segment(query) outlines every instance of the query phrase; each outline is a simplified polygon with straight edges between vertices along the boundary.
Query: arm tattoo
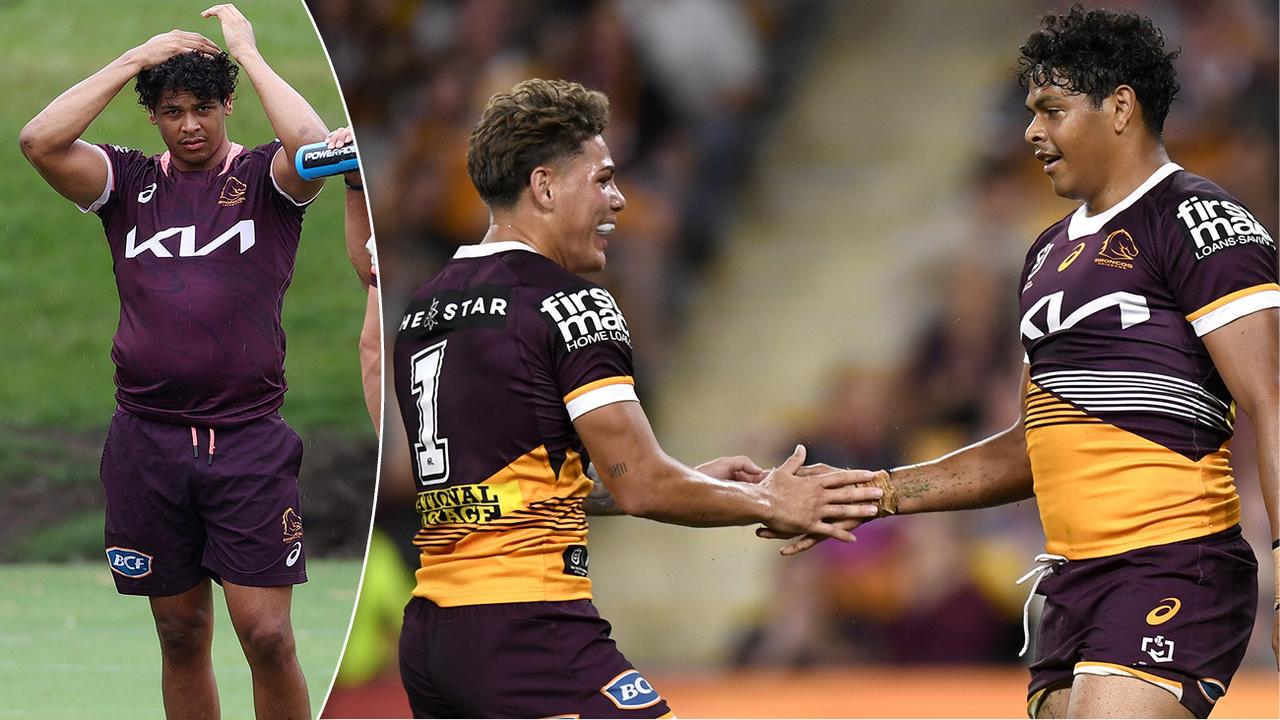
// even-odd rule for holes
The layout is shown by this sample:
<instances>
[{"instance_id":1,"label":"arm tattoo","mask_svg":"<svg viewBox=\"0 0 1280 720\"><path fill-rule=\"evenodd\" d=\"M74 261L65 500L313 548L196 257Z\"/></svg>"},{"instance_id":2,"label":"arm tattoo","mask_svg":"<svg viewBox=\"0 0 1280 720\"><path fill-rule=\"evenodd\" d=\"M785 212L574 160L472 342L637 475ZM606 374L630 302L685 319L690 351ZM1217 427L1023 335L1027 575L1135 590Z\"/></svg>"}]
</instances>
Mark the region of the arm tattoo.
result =
<instances>
[{"instance_id":1,"label":"arm tattoo","mask_svg":"<svg viewBox=\"0 0 1280 720\"><path fill-rule=\"evenodd\" d=\"M909 480L896 488L900 496L913 498L922 496L931 489L931 484L927 478L921 478L914 480Z\"/></svg>"},{"instance_id":2,"label":"arm tattoo","mask_svg":"<svg viewBox=\"0 0 1280 720\"><path fill-rule=\"evenodd\" d=\"M591 516L624 515L626 514L613 498L605 485L599 478L594 465L590 465L587 474L595 482L589 494L583 501L583 510L586 515ZM626 466L623 462L610 467L610 476L614 478L626 473Z\"/></svg>"}]
</instances>

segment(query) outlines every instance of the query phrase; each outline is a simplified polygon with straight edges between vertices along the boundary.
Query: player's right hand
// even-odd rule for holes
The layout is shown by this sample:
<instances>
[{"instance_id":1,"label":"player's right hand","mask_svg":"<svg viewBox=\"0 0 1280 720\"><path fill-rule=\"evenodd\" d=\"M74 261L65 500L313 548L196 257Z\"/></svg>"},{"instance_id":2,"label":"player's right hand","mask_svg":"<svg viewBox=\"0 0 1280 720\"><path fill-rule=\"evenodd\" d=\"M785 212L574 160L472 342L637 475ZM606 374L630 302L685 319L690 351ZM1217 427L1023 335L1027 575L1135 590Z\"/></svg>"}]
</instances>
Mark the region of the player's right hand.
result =
<instances>
[{"instance_id":1,"label":"player's right hand","mask_svg":"<svg viewBox=\"0 0 1280 720\"><path fill-rule=\"evenodd\" d=\"M186 52L199 52L212 56L222 52L218 46L202 34L175 29L155 36L142 45L134 49L133 53L143 69L148 69L161 64L173 56Z\"/></svg>"},{"instance_id":2,"label":"player's right hand","mask_svg":"<svg viewBox=\"0 0 1280 720\"><path fill-rule=\"evenodd\" d=\"M883 494L882 489L865 485L874 478L874 473L860 470L843 470L803 477L797 474L803 463L806 451L802 445L798 445L795 452L780 466L769 473L760 483L769 498L770 508L769 520L765 524L765 529L779 535L798 535L828 537L851 543L854 538L840 521L861 521L875 516L878 511L877 502Z\"/></svg>"}]
</instances>

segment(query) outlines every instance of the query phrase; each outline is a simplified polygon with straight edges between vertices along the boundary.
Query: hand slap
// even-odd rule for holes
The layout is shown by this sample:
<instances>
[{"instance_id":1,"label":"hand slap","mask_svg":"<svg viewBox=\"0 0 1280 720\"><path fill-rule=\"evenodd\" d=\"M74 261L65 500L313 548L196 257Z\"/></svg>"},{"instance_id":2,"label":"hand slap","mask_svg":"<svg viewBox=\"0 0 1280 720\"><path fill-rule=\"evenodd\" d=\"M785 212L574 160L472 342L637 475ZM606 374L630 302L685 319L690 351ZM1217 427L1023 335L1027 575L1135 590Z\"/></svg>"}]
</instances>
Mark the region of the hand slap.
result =
<instances>
[{"instance_id":1,"label":"hand slap","mask_svg":"<svg viewBox=\"0 0 1280 720\"><path fill-rule=\"evenodd\" d=\"M882 491L878 488L857 487L857 481L867 479L865 471L842 470L813 477L800 477L795 474L802 466L807 453L803 445L798 445L792 455L776 469L770 472L761 483L770 497L771 514L765 528L779 536L788 534L837 538L845 542L853 542L854 538L848 531L832 521L869 517L875 515L875 505L862 505L868 501L876 501Z\"/></svg>"}]
</instances>

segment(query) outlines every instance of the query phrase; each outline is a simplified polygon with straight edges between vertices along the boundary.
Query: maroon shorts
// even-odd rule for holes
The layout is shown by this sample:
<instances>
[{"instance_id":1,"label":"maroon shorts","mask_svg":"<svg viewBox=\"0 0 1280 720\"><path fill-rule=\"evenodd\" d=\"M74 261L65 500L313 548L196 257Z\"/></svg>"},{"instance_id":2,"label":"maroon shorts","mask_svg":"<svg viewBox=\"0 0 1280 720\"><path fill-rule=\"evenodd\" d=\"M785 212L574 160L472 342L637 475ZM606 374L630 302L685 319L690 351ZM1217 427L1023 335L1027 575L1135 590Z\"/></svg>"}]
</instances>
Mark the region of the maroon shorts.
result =
<instances>
[{"instance_id":1,"label":"maroon shorts","mask_svg":"<svg viewBox=\"0 0 1280 720\"><path fill-rule=\"evenodd\" d=\"M1138 678L1170 692L1196 717L1205 718L1226 691L1243 658L1253 626L1257 602L1257 563L1238 526L1209 536L1139 549L1109 557L1065 562L1038 586L1045 600L1029 692L1029 710L1047 691L1070 685L1076 674L1117 675Z\"/></svg>"},{"instance_id":2,"label":"maroon shorts","mask_svg":"<svg viewBox=\"0 0 1280 720\"><path fill-rule=\"evenodd\" d=\"M102 457L101 476L106 492L105 544L108 561L119 593L150 596L176 595L194 587L206 577L247 586L277 586L306 582L302 525L297 478L302 456L302 439L276 414L237 427L212 430L150 421L121 410L112 419Z\"/></svg>"},{"instance_id":3,"label":"maroon shorts","mask_svg":"<svg viewBox=\"0 0 1280 720\"><path fill-rule=\"evenodd\" d=\"M668 705L642 675L627 661L609 636L611 628L588 600L495 604L441 608L430 601L415 596L406 607L400 642L401 675L415 718L470 717L542 718L547 717L656 718L670 715Z\"/></svg>"}]
</instances>

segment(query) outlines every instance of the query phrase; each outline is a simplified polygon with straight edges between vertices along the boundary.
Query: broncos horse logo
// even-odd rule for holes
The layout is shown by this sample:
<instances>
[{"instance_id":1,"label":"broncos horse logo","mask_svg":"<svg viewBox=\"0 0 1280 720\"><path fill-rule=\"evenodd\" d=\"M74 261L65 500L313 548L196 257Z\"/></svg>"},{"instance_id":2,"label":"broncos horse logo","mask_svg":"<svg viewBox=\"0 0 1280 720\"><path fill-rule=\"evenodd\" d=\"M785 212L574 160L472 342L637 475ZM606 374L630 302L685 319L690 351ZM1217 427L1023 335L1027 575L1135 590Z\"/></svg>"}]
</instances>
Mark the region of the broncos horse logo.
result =
<instances>
[{"instance_id":1,"label":"broncos horse logo","mask_svg":"<svg viewBox=\"0 0 1280 720\"><path fill-rule=\"evenodd\" d=\"M244 202L247 188L247 184L233 176L229 176L221 192L218 202L219 205L228 206L234 206Z\"/></svg>"},{"instance_id":2,"label":"broncos horse logo","mask_svg":"<svg viewBox=\"0 0 1280 720\"><path fill-rule=\"evenodd\" d=\"M283 543L290 543L301 539L303 535L303 529L302 520L299 514L291 507L288 507L282 515L283 537Z\"/></svg>"},{"instance_id":3,"label":"broncos horse logo","mask_svg":"<svg viewBox=\"0 0 1280 720\"><path fill-rule=\"evenodd\" d=\"M1140 253L1133 237L1126 230L1122 229L1113 232L1105 239L1099 252L1099 257L1122 261L1135 259Z\"/></svg>"}]
</instances>

